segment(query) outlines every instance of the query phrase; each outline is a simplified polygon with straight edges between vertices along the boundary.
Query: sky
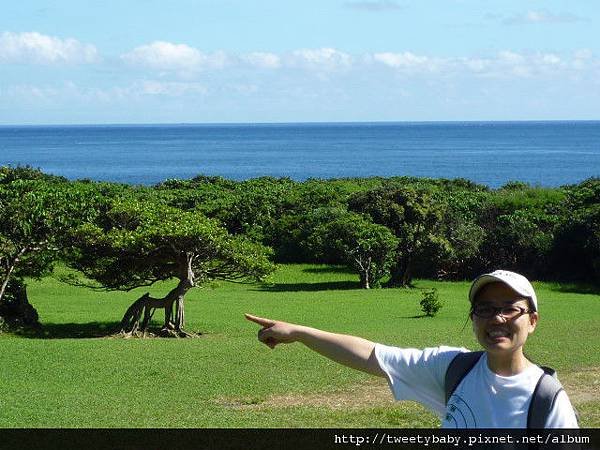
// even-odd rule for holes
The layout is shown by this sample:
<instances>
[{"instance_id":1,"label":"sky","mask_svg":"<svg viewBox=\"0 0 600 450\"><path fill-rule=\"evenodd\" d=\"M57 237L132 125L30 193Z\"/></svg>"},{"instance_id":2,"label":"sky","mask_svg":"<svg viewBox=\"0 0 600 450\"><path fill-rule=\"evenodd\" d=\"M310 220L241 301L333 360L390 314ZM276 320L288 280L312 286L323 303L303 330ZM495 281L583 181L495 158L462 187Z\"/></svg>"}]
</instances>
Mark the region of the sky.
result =
<instances>
[{"instance_id":1,"label":"sky","mask_svg":"<svg viewBox=\"0 0 600 450\"><path fill-rule=\"evenodd\" d=\"M594 0L242 0L21 0L3 4L0 16L0 125L25 124L300 122L522 120L600 120L600 2Z\"/></svg>"}]
</instances>

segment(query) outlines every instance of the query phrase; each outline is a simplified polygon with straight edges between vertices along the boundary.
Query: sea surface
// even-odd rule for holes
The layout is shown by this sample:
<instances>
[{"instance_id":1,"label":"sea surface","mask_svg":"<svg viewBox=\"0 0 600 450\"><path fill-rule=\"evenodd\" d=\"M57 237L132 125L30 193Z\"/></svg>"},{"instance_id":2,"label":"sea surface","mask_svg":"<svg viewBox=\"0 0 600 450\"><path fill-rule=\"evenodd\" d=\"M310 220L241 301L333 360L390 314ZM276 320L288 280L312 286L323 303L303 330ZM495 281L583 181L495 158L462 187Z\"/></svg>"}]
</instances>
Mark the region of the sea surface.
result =
<instances>
[{"instance_id":1,"label":"sea surface","mask_svg":"<svg viewBox=\"0 0 600 450\"><path fill-rule=\"evenodd\" d=\"M84 178L150 185L172 178L187 179L200 174L221 176L238 180L262 176L289 177L295 179L382 176L414 176L464 178L498 188L512 179L542 186L557 186L579 182L589 177L600 176L600 121L565 121L560 122L441 122L419 123L350 123L148 125L40 126L0 126L0 165L28 165L71 179Z\"/></svg>"}]
</instances>

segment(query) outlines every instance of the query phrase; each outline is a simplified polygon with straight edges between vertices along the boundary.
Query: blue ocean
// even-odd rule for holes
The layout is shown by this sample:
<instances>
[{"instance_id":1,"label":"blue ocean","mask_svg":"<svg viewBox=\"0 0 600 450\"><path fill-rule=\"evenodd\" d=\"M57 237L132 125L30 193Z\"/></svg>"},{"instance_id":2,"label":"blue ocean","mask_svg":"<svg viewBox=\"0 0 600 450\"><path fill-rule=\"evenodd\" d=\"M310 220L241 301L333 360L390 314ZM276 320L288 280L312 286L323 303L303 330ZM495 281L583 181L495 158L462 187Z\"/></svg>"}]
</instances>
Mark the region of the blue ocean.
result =
<instances>
[{"instance_id":1,"label":"blue ocean","mask_svg":"<svg viewBox=\"0 0 600 450\"><path fill-rule=\"evenodd\" d=\"M0 126L0 165L28 165L71 179L86 178L149 185L171 178L187 179L200 174L221 176L237 180L262 176L289 177L293 179L383 176L414 176L464 178L498 188L512 179L550 187L579 182L589 177L600 176L600 121L565 121L561 122L443 122L421 123L350 123L143 125L49 126Z\"/></svg>"}]
</instances>

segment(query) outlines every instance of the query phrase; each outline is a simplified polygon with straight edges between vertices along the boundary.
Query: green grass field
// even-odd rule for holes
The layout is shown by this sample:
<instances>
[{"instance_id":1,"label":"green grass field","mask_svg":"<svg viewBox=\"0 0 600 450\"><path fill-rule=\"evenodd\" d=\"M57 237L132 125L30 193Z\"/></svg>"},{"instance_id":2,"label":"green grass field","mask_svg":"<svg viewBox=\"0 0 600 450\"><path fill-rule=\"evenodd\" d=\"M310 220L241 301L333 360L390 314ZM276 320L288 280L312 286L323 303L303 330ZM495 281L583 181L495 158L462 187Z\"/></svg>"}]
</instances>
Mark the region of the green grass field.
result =
<instances>
[{"instance_id":1,"label":"green grass field","mask_svg":"<svg viewBox=\"0 0 600 450\"><path fill-rule=\"evenodd\" d=\"M257 326L243 319L244 312L351 334L392 345L418 347L444 345L478 348L466 319L468 283L417 281L417 289L384 289L368 291L357 289L355 276L337 267L304 265L282 266L267 286L224 283L190 291L186 299L187 329L204 333L199 339L128 339L105 337L131 302L148 289L126 293L95 292L69 286L51 278L29 284L29 296L45 326L45 338L0 335L0 427L437 427L440 421L413 402L393 402L385 381L335 364L297 344L278 347L273 351L256 341ZM536 283L542 317L537 330L529 340L526 351L534 361L556 368L581 416L581 426L600 427L600 353L598 319L600 311L600 295L557 284ZM420 288L436 287L445 305L436 318L419 317ZM161 285L149 289L154 296L164 295L169 286Z\"/></svg>"}]
</instances>

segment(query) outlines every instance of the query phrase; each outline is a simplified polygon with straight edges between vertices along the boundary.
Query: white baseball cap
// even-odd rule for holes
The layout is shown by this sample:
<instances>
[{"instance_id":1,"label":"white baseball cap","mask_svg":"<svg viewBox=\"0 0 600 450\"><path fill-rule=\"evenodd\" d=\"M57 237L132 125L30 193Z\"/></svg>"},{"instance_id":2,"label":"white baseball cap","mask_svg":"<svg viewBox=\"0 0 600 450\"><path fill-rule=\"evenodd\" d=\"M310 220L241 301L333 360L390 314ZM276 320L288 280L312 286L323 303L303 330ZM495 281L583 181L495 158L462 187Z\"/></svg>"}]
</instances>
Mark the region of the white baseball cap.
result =
<instances>
[{"instance_id":1,"label":"white baseball cap","mask_svg":"<svg viewBox=\"0 0 600 450\"><path fill-rule=\"evenodd\" d=\"M514 272L503 270L497 270L493 272L481 275L474 280L471 286L469 294L469 299L472 304L478 291L487 284L494 282L501 282L505 284L520 295L529 299L534 311L538 311L537 298L533 287L529 281L524 276Z\"/></svg>"}]
</instances>

